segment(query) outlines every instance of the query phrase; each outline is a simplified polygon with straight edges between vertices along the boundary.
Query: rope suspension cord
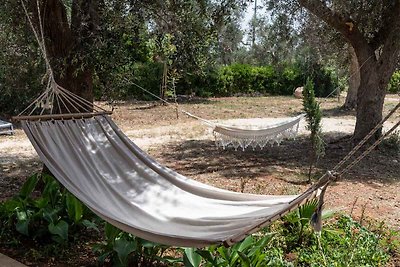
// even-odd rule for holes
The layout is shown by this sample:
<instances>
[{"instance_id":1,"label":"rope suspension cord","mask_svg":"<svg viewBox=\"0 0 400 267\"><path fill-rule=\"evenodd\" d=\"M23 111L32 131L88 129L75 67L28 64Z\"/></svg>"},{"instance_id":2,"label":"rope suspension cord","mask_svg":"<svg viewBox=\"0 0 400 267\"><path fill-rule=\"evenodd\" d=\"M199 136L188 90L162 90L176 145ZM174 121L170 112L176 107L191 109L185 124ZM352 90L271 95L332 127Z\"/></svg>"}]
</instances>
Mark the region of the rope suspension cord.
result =
<instances>
[{"instance_id":1,"label":"rope suspension cord","mask_svg":"<svg viewBox=\"0 0 400 267\"><path fill-rule=\"evenodd\" d=\"M383 125L400 107L400 100L399 103L380 121L362 140L343 158L332 170L333 173L337 173L341 167L343 167L346 162L369 140ZM355 163L357 163L369 153L378 145L382 142L384 138L392 132L399 126L399 122L391 128L385 135L383 135L363 153L360 157L362 157ZM354 166L353 162L357 160L358 158L355 160L346 167L340 172L339 173L340 175L346 172L352 167Z\"/></svg>"},{"instance_id":2,"label":"rope suspension cord","mask_svg":"<svg viewBox=\"0 0 400 267\"><path fill-rule=\"evenodd\" d=\"M172 106L174 106L174 104L156 95L150 91L139 85L131 81L127 81L127 83L129 83L139 88L145 92L156 98L161 101L167 105ZM186 111L183 109L179 108L178 104L176 104L176 109L181 112L191 117L199 120L208 125L212 126L216 125L209 121L192 114L191 113Z\"/></svg>"},{"instance_id":3,"label":"rope suspension cord","mask_svg":"<svg viewBox=\"0 0 400 267\"><path fill-rule=\"evenodd\" d=\"M93 103L69 91L58 84L55 80L53 71L47 53L45 42L43 25L39 2L38 0L36 2L39 28L38 31L35 27L23 0L20 0L21 4L30 26L37 42L43 58L45 62L46 70L43 80L47 79L46 90L41 94L26 108L12 119L17 120L44 119L61 118L71 118L86 117L97 114L111 114L112 112L108 111ZM63 112L67 110L68 114L60 114L54 115L54 107L58 107L58 112ZM34 113L39 108L43 108L38 115L34 115ZM49 110L49 114L44 115L44 110ZM24 117L24 115L27 111L28 113Z\"/></svg>"}]
</instances>

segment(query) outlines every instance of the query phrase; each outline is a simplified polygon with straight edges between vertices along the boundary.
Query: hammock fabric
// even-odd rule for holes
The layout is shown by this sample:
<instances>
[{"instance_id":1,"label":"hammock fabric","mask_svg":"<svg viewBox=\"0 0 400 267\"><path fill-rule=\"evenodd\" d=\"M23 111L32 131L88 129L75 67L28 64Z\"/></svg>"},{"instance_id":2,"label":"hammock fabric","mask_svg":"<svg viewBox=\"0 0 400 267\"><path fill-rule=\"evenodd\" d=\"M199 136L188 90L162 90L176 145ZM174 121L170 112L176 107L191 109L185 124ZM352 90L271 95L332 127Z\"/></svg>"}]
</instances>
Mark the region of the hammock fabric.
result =
<instances>
[{"instance_id":1,"label":"hammock fabric","mask_svg":"<svg viewBox=\"0 0 400 267\"><path fill-rule=\"evenodd\" d=\"M185 177L159 164L136 146L114 123L107 115L100 115L89 118L40 121L41 120L22 120L22 126L41 159L60 182L72 193L99 216L119 228L142 238L155 242L170 245L200 247L215 244L229 245L241 240L247 235L254 232L315 196L320 188L324 187L329 179L322 179L299 196L284 196L255 195L227 191L203 184Z\"/></svg>"},{"instance_id":2,"label":"hammock fabric","mask_svg":"<svg viewBox=\"0 0 400 267\"><path fill-rule=\"evenodd\" d=\"M284 139L296 137L298 132L300 120L306 115L303 114L275 124L263 127L247 126L238 127L236 126L230 126L203 119L188 112L184 111L185 114L199 120L210 127L212 127L216 145L224 149L231 146L237 149L240 147L244 150L250 146L254 149L258 147L262 149L268 144L270 145L279 144Z\"/></svg>"}]
</instances>

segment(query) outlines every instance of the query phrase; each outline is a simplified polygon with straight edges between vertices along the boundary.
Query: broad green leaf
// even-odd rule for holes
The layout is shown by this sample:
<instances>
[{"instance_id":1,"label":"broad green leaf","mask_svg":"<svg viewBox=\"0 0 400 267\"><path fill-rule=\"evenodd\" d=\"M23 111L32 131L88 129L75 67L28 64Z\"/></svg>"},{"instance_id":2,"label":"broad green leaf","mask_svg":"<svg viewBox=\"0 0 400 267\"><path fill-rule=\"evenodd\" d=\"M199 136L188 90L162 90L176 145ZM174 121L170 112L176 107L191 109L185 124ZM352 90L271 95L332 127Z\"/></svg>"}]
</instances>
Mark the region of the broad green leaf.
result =
<instances>
[{"instance_id":1,"label":"broad green leaf","mask_svg":"<svg viewBox=\"0 0 400 267\"><path fill-rule=\"evenodd\" d=\"M136 242L127 240L122 238L118 239L116 239L114 245L113 250L117 252L118 258L120 262L123 266L127 266L128 262L128 258L129 254L136 250Z\"/></svg>"},{"instance_id":2,"label":"broad green leaf","mask_svg":"<svg viewBox=\"0 0 400 267\"><path fill-rule=\"evenodd\" d=\"M16 209L25 207L21 199L19 198L14 198L9 200L8 200L2 203L3 210L9 215L13 215Z\"/></svg>"},{"instance_id":3,"label":"broad green leaf","mask_svg":"<svg viewBox=\"0 0 400 267\"><path fill-rule=\"evenodd\" d=\"M17 219L20 221L27 220L28 218L27 212L25 211L17 211Z\"/></svg>"},{"instance_id":4,"label":"broad green leaf","mask_svg":"<svg viewBox=\"0 0 400 267\"><path fill-rule=\"evenodd\" d=\"M210 251L204 250L196 250L196 254L197 252L202 258L211 263L214 265L215 265L215 260L213 256Z\"/></svg>"},{"instance_id":5,"label":"broad green leaf","mask_svg":"<svg viewBox=\"0 0 400 267\"><path fill-rule=\"evenodd\" d=\"M197 252L196 254L196 249L192 248L185 248L184 251L184 263L186 267L197 267L200 265L201 261L201 257Z\"/></svg>"},{"instance_id":6,"label":"broad green leaf","mask_svg":"<svg viewBox=\"0 0 400 267\"><path fill-rule=\"evenodd\" d=\"M107 240L113 242L117 236L117 235L122 231L111 224L110 223L106 223L105 228L105 233Z\"/></svg>"},{"instance_id":7,"label":"broad green leaf","mask_svg":"<svg viewBox=\"0 0 400 267\"><path fill-rule=\"evenodd\" d=\"M53 223L58 220L58 214L60 210L58 207L58 209L54 209L48 206L43 211L43 215L42 215L45 220L50 223Z\"/></svg>"},{"instance_id":8,"label":"broad green leaf","mask_svg":"<svg viewBox=\"0 0 400 267\"><path fill-rule=\"evenodd\" d=\"M69 193L67 193L66 196L66 203L69 217L76 223L77 223L82 219L83 215L83 208L82 204L76 197Z\"/></svg>"},{"instance_id":9,"label":"broad green leaf","mask_svg":"<svg viewBox=\"0 0 400 267\"><path fill-rule=\"evenodd\" d=\"M19 193L19 195L22 199L26 199L33 191L37 184L38 180L37 174L30 176L25 182L22 187Z\"/></svg>"},{"instance_id":10,"label":"broad green leaf","mask_svg":"<svg viewBox=\"0 0 400 267\"><path fill-rule=\"evenodd\" d=\"M138 238L139 241L142 247L147 248L151 248L155 247L160 246L160 244L146 240Z\"/></svg>"},{"instance_id":11,"label":"broad green leaf","mask_svg":"<svg viewBox=\"0 0 400 267\"><path fill-rule=\"evenodd\" d=\"M105 260L108 256L112 254L112 251L108 251L104 253L99 256L98 257L97 259L100 265L103 265Z\"/></svg>"},{"instance_id":12,"label":"broad green leaf","mask_svg":"<svg viewBox=\"0 0 400 267\"><path fill-rule=\"evenodd\" d=\"M39 208L40 209L44 208L48 205L49 201L49 199L45 197L41 197L35 200L35 207Z\"/></svg>"},{"instance_id":13,"label":"broad green leaf","mask_svg":"<svg viewBox=\"0 0 400 267\"><path fill-rule=\"evenodd\" d=\"M42 194L43 196L49 199L52 206L53 207L55 207L56 204L59 199L60 194L59 189L59 183L55 180L53 179L48 182L45 187Z\"/></svg>"},{"instance_id":14,"label":"broad green leaf","mask_svg":"<svg viewBox=\"0 0 400 267\"><path fill-rule=\"evenodd\" d=\"M222 246L221 246L217 248L218 253L220 254L222 258L228 261L229 261L229 254L228 249Z\"/></svg>"},{"instance_id":15,"label":"broad green leaf","mask_svg":"<svg viewBox=\"0 0 400 267\"><path fill-rule=\"evenodd\" d=\"M241 266L248 267L252 266L251 265L251 261L250 260L243 252L239 251L238 252L238 253L241 259Z\"/></svg>"},{"instance_id":16,"label":"broad green leaf","mask_svg":"<svg viewBox=\"0 0 400 267\"><path fill-rule=\"evenodd\" d=\"M82 221L82 224L88 229L92 229L99 233L100 232L98 228L96 223L85 219L85 220Z\"/></svg>"},{"instance_id":17,"label":"broad green leaf","mask_svg":"<svg viewBox=\"0 0 400 267\"><path fill-rule=\"evenodd\" d=\"M56 224L50 223L48 227L50 233L51 233L60 237L63 241L67 241L68 239L68 227L69 229L68 223L62 220L61 220Z\"/></svg>"},{"instance_id":18,"label":"broad green leaf","mask_svg":"<svg viewBox=\"0 0 400 267\"><path fill-rule=\"evenodd\" d=\"M238 250L239 251L243 252L244 251L248 248L253 244L253 237L250 235L240 243Z\"/></svg>"},{"instance_id":19,"label":"broad green leaf","mask_svg":"<svg viewBox=\"0 0 400 267\"><path fill-rule=\"evenodd\" d=\"M25 236L29 236L29 220L18 220L16 224L16 230L22 234L27 235Z\"/></svg>"}]
</instances>

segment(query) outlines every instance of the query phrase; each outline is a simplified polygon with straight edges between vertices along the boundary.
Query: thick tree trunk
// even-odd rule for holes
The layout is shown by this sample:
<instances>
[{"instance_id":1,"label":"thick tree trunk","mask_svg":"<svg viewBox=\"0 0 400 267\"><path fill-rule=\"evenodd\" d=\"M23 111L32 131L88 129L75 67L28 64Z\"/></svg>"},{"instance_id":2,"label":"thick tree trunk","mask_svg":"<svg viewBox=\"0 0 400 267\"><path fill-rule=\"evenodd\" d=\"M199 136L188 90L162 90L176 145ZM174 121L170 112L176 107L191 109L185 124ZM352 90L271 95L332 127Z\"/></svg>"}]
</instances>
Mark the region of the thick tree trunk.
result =
<instances>
[{"instance_id":1,"label":"thick tree trunk","mask_svg":"<svg viewBox=\"0 0 400 267\"><path fill-rule=\"evenodd\" d=\"M365 63L360 72L361 80L357 95L357 113L356 117L357 119L353 138L356 143L367 135L382 119L383 108L385 93L388 82L382 79L382 73L379 72L379 66L378 61L374 58ZM381 129L380 129L372 140L376 140L381 134Z\"/></svg>"},{"instance_id":2,"label":"thick tree trunk","mask_svg":"<svg viewBox=\"0 0 400 267\"><path fill-rule=\"evenodd\" d=\"M382 118L383 105L386 88L397 63L400 52L400 36L399 32L400 26L400 1L385 1L384 7L380 16L383 20L374 21L375 33L371 38L370 34L366 35L357 21L354 21L349 12L331 7L325 1L305 0L298 0L300 4L340 33L348 43L353 46L359 62L363 65L360 71L360 86L357 93L357 120L354 135L355 143L369 133ZM377 138L381 135L381 131L378 131L373 140Z\"/></svg>"},{"instance_id":3,"label":"thick tree trunk","mask_svg":"<svg viewBox=\"0 0 400 267\"><path fill-rule=\"evenodd\" d=\"M94 27L96 21L97 3L94 1L73 1L72 6L72 15L71 24L69 23L64 4L59 0L46 0L42 7L42 18L46 44L47 53L51 61L55 76L57 82L66 89L86 99L91 102L93 101L93 89L92 68L85 66L84 68L80 67L85 64L81 59L84 52L82 38L89 39L84 37L92 35L95 30Z\"/></svg>"},{"instance_id":4,"label":"thick tree trunk","mask_svg":"<svg viewBox=\"0 0 400 267\"><path fill-rule=\"evenodd\" d=\"M95 25L97 21L97 11L98 3L95 1L88 1L74 0L72 3L72 16L71 23L69 23L66 10L64 4L59 0L42 0L40 3L41 17L36 17L42 20L45 40L46 51L52 67L57 83L73 93L78 95L93 103L93 86L92 69L86 66L82 68L84 62L81 59L84 52L84 44L81 39L91 40L87 36L92 36L95 31ZM44 165L41 173L51 174L47 167ZM36 5L32 9L38 16ZM36 19L36 28L39 29L40 25ZM59 110L59 112L65 112L68 110ZM84 112L87 110L83 109L80 111Z\"/></svg>"},{"instance_id":5,"label":"thick tree trunk","mask_svg":"<svg viewBox=\"0 0 400 267\"><path fill-rule=\"evenodd\" d=\"M349 86L344 106L342 106L346 109L352 110L356 108L357 104L357 92L360 85L360 69L356 53L355 53L354 49L350 44L349 49L350 54L349 81Z\"/></svg>"}]
</instances>

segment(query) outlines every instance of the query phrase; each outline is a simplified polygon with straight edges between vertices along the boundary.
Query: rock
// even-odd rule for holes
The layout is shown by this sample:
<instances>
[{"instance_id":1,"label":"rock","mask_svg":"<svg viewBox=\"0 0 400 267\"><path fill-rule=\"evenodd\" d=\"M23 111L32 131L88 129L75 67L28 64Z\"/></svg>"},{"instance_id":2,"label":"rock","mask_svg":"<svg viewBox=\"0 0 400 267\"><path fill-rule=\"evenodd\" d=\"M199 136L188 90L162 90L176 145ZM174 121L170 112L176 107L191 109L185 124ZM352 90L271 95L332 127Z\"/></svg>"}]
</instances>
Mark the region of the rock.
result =
<instances>
[{"instance_id":1,"label":"rock","mask_svg":"<svg viewBox=\"0 0 400 267\"><path fill-rule=\"evenodd\" d=\"M294 92L294 96L297 98L303 98L303 87L299 87L297 88L296 88Z\"/></svg>"}]
</instances>

